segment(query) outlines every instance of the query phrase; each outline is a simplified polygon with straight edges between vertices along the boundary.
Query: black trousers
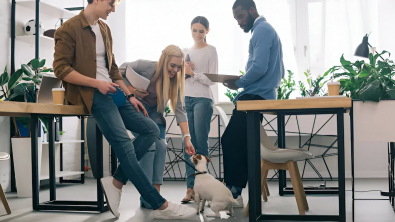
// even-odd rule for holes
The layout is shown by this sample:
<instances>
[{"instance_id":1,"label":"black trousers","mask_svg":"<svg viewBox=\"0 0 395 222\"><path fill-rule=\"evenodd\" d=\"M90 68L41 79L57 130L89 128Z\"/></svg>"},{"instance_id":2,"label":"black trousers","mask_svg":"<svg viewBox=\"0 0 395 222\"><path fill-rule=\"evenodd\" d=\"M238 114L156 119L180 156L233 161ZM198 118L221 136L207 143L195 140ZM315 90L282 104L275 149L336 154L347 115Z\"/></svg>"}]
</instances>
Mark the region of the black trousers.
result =
<instances>
[{"instance_id":1,"label":"black trousers","mask_svg":"<svg viewBox=\"0 0 395 222\"><path fill-rule=\"evenodd\" d=\"M227 186L236 186L245 188L248 180L248 172L247 145L247 131L246 112L237 111L237 106L233 111L232 116L226 129L223 135L221 140L223 152L224 175L224 179ZM257 95L246 94L240 97L239 100L265 100L265 99ZM261 113L260 117L260 121L262 122L263 116Z\"/></svg>"}]
</instances>

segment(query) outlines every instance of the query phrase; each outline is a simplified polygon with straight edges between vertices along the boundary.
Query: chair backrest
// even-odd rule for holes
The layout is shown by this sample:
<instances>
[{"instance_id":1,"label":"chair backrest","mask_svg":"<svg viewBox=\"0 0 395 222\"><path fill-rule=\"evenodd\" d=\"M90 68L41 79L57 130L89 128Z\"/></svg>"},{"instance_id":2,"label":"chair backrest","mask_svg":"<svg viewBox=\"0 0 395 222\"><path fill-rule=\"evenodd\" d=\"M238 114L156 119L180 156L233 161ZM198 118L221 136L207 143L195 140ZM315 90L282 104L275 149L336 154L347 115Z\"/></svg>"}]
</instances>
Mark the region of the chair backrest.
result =
<instances>
[{"instance_id":1,"label":"chair backrest","mask_svg":"<svg viewBox=\"0 0 395 222\"><path fill-rule=\"evenodd\" d=\"M269 137L268 137L266 132L263 126L261 124L260 129L260 133L261 149L262 147L272 151L275 151L280 149L275 146L274 145L271 141Z\"/></svg>"},{"instance_id":2,"label":"chair backrest","mask_svg":"<svg viewBox=\"0 0 395 222\"><path fill-rule=\"evenodd\" d=\"M229 119L225 112L220 106L215 105L213 106L215 110L216 110L219 115L224 128L226 128L229 122Z\"/></svg>"}]
</instances>

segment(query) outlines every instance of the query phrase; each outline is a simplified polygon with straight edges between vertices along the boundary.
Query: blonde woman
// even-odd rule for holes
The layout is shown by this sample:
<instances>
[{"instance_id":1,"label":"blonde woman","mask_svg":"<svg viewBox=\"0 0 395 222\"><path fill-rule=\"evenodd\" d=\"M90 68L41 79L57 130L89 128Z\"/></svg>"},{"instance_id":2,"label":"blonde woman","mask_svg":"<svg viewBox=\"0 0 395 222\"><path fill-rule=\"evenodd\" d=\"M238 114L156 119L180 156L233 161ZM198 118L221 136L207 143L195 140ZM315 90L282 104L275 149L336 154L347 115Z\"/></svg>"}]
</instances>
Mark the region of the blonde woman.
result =
<instances>
[{"instance_id":1,"label":"blonde woman","mask_svg":"<svg viewBox=\"0 0 395 222\"><path fill-rule=\"evenodd\" d=\"M147 90L139 89L139 86L135 85L124 78L124 81L130 91L137 96L146 109L150 118L157 124L160 130L160 140L154 143L140 161L141 167L157 190L160 191L160 187L163 181L163 176L166 154L165 134L166 122L164 115L165 108L169 100L171 107L175 112L177 122L181 129L184 138L185 150L190 156L196 153L191 142L191 137L189 131L186 111L184 107L185 71L185 66L184 62L185 54L180 48L174 45L170 45L164 49L158 62L152 61L142 60L121 64L120 71L124 77L126 68L128 66L142 76L150 80ZM152 207L141 197L141 207L148 208Z\"/></svg>"}]
</instances>

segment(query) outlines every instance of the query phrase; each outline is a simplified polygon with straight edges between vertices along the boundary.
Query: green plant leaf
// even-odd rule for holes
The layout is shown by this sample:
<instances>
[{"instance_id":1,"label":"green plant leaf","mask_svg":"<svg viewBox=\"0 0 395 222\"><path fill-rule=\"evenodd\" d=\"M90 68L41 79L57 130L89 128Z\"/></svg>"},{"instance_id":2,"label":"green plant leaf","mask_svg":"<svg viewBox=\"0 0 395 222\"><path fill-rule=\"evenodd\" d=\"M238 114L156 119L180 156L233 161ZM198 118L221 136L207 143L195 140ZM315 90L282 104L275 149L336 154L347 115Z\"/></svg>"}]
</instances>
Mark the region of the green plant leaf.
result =
<instances>
[{"instance_id":1,"label":"green plant leaf","mask_svg":"<svg viewBox=\"0 0 395 222\"><path fill-rule=\"evenodd\" d=\"M351 62L344 59L344 54L342 54L340 61L340 62L343 67L346 66L353 64Z\"/></svg>"},{"instance_id":2,"label":"green plant leaf","mask_svg":"<svg viewBox=\"0 0 395 222\"><path fill-rule=\"evenodd\" d=\"M9 80L9 77L7 72L4 72L0 77L0 86L2 86L6 84Z\"/></svg>"},{"instance_id":3,"label":"green plant leaf","mask_svg":"<svg viewBox=\"0 0 395 222\"><path fill-rule=\"evenodd\" d=\"M49 72L53 69L44 69L46 70L42 70L41 72Z\"/></svg>"},{"instance_id":4,"label":"green plant leaf","mask_svg":"<svg viewBox=\"0 0 395 222\"><path fill-rule=\"evenodd\" d=\"M395 99L395 89L389 89L389 91L388 89L386 93L390 96L391 99Z\"/></svg>"},{"instance_id":5,"label":"green plant leaf","mask_svg":"<svg viewBox=\"0 0 395 222\"><path fill-rule=\"evenodd\" d=\"M22 77L22 80L27 81L32 81L32 78L30 77Z\"/></svg>"},{"instance_id":6,"label":"green plant leaf","mask_svg":"<svg viewBox=\"0 0 395 222\"><path fill-rule=\"evenodd\" d=\"M358 75L358 78L365 78L370 76L370 74L369 70L363 69L365 70L361 70L363 71Z\"/></svg>"},{"instance_id":7,"label":"green plant leaf","mask_svg":"<svg viewBox=\"0 0 395 222\"><path fill-rule=\"evenodd\" d=\"M37 79L38 78L42 78L44 76L41 74L37 74L32 77Z\"/></svg>"},{"instance_id":8,"label":"green plant leaf","mask_svg":"<svg viewBox=\"0 0 395 222\"><path fill-rule=\"evenodd\" d=\"M8 97L8 98L3 101L15 101L13 100L19 96L20 95L12 94Z\"/></svg>"},{"instance_id":9,"label":"green plant leaf","mask_svg":"<svg viewBox=\"0 0 395 222\"><path fill-rule=\"evenodd\" d=\"M37 70L39 67L40 63L38 59L34 59L31 61L31 65L34 70Z\"/></svg>"},{"instance_id":10,"label":"green plant leaf","mask_svg":"<svg viewBox=\"0 0 395 222\"><path fill-rule=\"evenodd\" d=\"M380 88L380 81L378 80L374 80L374 81L364 87L360 89L359 94L359 100L360 98L363 102L368 101L372 101L379 102L382 94Z\"/></svg>"},{"instance_id":11,"label":"green plant leaf","mask_svg":"<svg viewBox=\"0 0 395 222\"><path fill-rule=\"evenodd\" d=\"M21 79L23 74L23 70L21 69L18 70L13 74L11 76L8 83L8 89L9 91L13 89L16 85L18 85Z\"/></svg>"},{"instance_id":12,"label":"green plant leaf","mask_svg":"<svg viewBox=\"0 0 395 222\"><path fill-rule=\"evenodd\" d=\"M46 60L44 59L39 62L39 67L37 68L41 68L44 67Z\"/></svg>"},{"instance_id":13,"label":"green plant leaf","mask_svg":"<svg viewBox=\"0 0 395 222\"><path fill-rule=\"evenodd\" d=\"M376 62L372 53L369 53L369 58L370 64L373 68L375 66Z\"/></svg>"},{"instance_id":14,"label":"green plant leaf","mask_svg":"<svg viewBox=\"0 0 395 222\"><path fill-rule=\"evenodd\" d=\"M35 84L40 85L41 84L41 80L33 78L31 79Z\"/></svg>"},{"instance_id":15,"label":"green plant leaf","mask_svg":"<svg viewBox=\"0 0 395 222\"><path fill-rule=\"evenodd\" d=\"M26 75L31 77L31 76L35 75L35 73L28 65L24 64L22 64L21 68Z\"/></svg>"}]
</instances>

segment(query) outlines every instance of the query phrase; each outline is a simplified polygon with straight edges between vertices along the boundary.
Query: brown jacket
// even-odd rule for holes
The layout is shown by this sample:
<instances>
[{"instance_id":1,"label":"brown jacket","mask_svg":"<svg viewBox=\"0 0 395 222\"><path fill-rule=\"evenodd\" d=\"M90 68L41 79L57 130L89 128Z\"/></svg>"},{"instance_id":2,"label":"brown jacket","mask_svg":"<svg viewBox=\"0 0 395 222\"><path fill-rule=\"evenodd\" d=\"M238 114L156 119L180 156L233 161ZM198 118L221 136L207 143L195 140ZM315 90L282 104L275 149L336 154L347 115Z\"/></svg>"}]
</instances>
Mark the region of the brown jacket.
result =
<instances>
[{"instance_id":1,"label":"brown jacket","mask_svg":"<svg viewBox=\"0 0 395 222\"><path fill-rule=\"evenodd\" d=\"M85 18L83 9L80 14L66 21L55 33L55 49L53 66L56 77L62 80L67 75L74 70L85 76L96 79L96 72L97 68L96 59L96 37L91 27ZM68 104L79 105L83 105L87 112L91 114L92 103L95 89L93 88L76 85L63 81L63 84L66 91L65 96L66 101ZM104 22L99 19L98 24L99 24L106 50L106 62L110 77L114 81L123 79L115 62L115 59L112 50L112 39L109 27Z\"/></svg>"}]
</instances>

